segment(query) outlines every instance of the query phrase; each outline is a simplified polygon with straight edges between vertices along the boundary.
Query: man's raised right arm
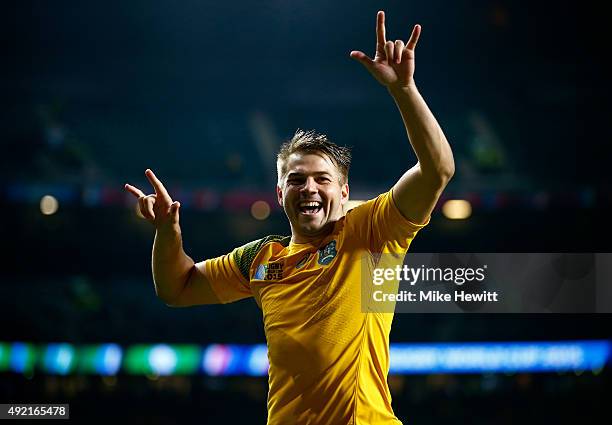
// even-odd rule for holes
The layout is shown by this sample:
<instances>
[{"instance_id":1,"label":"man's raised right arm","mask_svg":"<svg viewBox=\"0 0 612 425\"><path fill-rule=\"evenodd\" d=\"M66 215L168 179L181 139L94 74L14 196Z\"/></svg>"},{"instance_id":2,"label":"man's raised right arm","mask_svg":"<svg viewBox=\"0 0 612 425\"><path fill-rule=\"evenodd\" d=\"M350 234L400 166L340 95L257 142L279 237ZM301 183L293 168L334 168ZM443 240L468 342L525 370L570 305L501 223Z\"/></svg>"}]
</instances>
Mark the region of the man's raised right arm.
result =
<instances>
[{"instance_id":1,"label":"man's raised right arm","mask_svg":"<svg viewBox=\"0 0 612 425\"><path fill-rule=\"evenodd\" d=\"M146 195L139 189L127 183L124 188L138 199L140 212L144 218L155 226L156 230L152 253L152 269L155 288L157 296L165 303L170 306L179 307L204 304L214 304L220 302L204 273L204 263L195 263L183 250L181 231L179 223L179 216L180 202L172 200L167 191L151 170L147 169L145 174L155 190L155 194Z\"/></svg>"}]
</instances>

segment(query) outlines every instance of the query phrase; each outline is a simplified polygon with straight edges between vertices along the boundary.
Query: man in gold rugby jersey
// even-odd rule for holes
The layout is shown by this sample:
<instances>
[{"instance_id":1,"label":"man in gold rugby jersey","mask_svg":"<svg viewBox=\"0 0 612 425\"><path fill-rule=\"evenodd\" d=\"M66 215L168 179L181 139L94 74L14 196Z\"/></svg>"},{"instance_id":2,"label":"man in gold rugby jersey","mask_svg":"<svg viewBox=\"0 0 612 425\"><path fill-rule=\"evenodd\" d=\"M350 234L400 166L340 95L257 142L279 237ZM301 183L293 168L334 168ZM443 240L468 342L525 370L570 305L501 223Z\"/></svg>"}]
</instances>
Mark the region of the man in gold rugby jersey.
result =
<instances>
[{"instance_id":1,"label":"man in gold rugby jersey","mask_svg":"<svg viewBox=\"0 0 612 425\"><path fill-rule=\"evenodd\" d=\"M156 227L152 259L154 283L157 295L171 307L231 302L252 296L262 310L269 358L268 424L402 424L393 413L387 381L389 366L389 335L393 314L368 311L361 303L361 264L364 258L374 260L378 254L391 253L401 261L416 233L427 224L438 198L454 173L453 155L443 132L418 91L414 81L415 51L421 28L416 24L407 43L386 40L383 11L377 14L377 40L374 60L358 50L349 55L361 63L388 91L397 104L418 162L408 170L389 191L344 213L344 208L349 198L348 174L350 165L350 151L329 141L325 135L298 130L292 138L281 146L277 160L278 182L276 190L279 203L287 215L291 229L291 236L267 236L238 248L223 256L195 263L183 250L179 217L180 202L174 201L151 170L144 172L156 191L147 196L138 188L126 184L126 189L138 198L141 214Z\"/></svg>"}]
</instances>

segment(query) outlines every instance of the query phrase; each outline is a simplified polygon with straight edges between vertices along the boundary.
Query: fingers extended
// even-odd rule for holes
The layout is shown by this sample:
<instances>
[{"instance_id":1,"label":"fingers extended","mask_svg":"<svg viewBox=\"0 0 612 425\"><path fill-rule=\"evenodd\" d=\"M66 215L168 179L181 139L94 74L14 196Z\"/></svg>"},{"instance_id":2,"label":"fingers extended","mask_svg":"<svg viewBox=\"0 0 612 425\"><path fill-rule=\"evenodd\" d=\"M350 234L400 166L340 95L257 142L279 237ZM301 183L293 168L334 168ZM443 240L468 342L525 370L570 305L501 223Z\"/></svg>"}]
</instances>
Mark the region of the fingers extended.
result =
<instances>
[{"instance_id":1,"label":"fingers extended","mask_svg":"<svg viewBox=\"0 0 612 425\"><path fill-rule=\"evenodd\" d=\"M377 23L376 27L377 41L377 46L381 47L385 45L386 41L385 28L385 16L384 11L379 11L377 14Z\"/></svg>"},{"instance_id":2,"label":"fingers extended","mask_svg":"<svg viewBox=\"0 0 612 425\"><path fill-rule=\"evenodd\" d=\"M136 187L129 184L125 184L124 187L128 192L132 194L137 198L138 198L145 195L141 190Z\"/></svg>"},{"instance_id":3,"label":"fingers extended","mask_svg":"<svg viewBox=\"0 0 612 425\"><path fill-rule=\"evenodd\" d=\"M368 56L364 53L360 51L353 51L350 53L350 57L358 61L362 64L369 70L373 62L373 60Z\"/></svg>"},{"instance_id":4,"label":"fingers extended","mask_svg":"<svg viewBox=\"0 0 612 425\"><path fill-rule=\"evenodd\" d=\"M146 176L154 188L157 195L162 197L169 201L167 202L171 204L171 199L166 189L159 179L155 175L152 170L148 169L144 172Z\"/></svg>"},{"instance_id":5,"label":"fingers extended","mask_svg":"<svg viewBox=\"0 0 612 425\"><path fill-rule=\"evenodd\" d=\"M417 24L418 25L415 25L411 34L411 36L406 45L406 49L407 48L411 50L414 50L417 44L421 31L421 26Z\"/></svg>"}]
</instances>

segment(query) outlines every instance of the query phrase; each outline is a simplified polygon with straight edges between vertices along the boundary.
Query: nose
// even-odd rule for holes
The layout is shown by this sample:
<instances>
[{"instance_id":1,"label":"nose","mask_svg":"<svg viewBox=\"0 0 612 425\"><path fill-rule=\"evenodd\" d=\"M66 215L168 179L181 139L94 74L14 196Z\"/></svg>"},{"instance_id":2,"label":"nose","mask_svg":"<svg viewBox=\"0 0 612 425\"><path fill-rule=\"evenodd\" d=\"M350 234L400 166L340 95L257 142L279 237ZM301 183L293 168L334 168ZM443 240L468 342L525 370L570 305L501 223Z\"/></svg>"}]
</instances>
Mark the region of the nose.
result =
<instances>
[{"instance_id":1,"label":"nose","mask_svg":"<svg viewBox=\"0 0 612 425\"><path fill-rule=\"evenodd\" d=\"M301 193L308 194L316 194L318 191L318 186L316 180L312 177L308 177L304 183L303 187L300 190Z\"/></svg>"}]
</instances>

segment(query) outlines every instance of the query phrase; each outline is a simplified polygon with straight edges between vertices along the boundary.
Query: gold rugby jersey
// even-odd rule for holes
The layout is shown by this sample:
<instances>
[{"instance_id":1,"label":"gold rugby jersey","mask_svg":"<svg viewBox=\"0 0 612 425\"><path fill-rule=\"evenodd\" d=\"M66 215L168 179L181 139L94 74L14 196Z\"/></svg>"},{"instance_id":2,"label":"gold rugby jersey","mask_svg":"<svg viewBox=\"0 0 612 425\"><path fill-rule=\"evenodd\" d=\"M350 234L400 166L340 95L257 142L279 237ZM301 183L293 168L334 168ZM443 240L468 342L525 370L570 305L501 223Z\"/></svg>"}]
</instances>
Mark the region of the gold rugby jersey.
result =
<instances>
[{"instance_id":1,"label":"gold rugby jersey","mask_svg":"<svg viewBox=\"0 0 612 425\"><path fill-rule=\"evenodd\" d=\"M268 350L269 364L268 425L294 425L298 424L337 425L402 424L393 413L387 379L389 367L389 334L394 313L366 312L361 307L362 261L366 261L366 270L372 271L380 253L396 253L397 264L402 264L404 256L417 232L428 223L415 224L403 217L397 208L389 191L351 210L336 223L331 234L312 243L299 244L290 242L291 237L269 236L235 249L231 253L205 262L204 272L221 302L226 303L253 296L262 311Z\"/></svg>"}]
</instances>

